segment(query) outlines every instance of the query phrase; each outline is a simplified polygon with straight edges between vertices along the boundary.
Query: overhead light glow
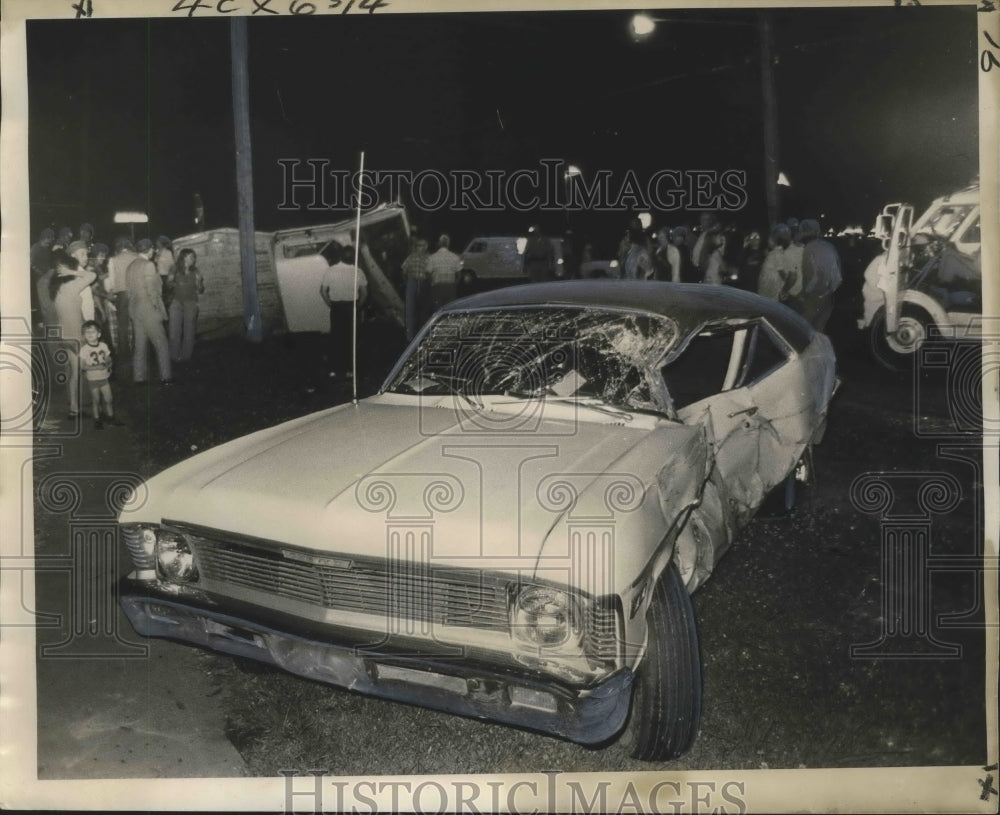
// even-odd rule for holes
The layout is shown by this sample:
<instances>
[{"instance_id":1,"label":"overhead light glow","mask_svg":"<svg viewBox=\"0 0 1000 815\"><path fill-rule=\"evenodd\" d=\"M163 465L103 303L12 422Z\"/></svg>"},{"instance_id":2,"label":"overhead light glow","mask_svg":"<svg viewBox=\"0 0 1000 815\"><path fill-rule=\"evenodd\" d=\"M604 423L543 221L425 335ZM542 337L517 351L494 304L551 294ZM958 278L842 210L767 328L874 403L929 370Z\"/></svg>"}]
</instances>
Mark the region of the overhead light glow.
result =
<instances>
[{"instance_id":1,"label":"overhead light glow","mask_svg":"<svg viewBox=\"0 0 1000 815\"><path fill-rule=\"evenodd\" d=\"M652 33L655 28L655 21L649 15L642 13L638 13L633 16L631 23L633 34L637 37L642 37L647 36Z\"/></svg>"}]
</instances>

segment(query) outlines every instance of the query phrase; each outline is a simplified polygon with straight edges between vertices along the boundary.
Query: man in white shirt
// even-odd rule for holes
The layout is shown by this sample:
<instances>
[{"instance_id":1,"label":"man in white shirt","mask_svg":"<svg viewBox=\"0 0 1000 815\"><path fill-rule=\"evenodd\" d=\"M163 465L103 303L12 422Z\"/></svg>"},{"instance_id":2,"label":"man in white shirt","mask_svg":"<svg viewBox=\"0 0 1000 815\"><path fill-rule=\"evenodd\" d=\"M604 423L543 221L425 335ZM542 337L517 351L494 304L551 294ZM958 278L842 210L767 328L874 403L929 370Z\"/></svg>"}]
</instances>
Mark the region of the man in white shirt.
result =
<instances>
[{"instance_id":1,"label":"man in white shirt","mask_svg":"<svg viewBox=\"0 0 1000 815\"><path fill-rule=\"evenodd\" d=\"M457 293L457 286L458 276L462 268L462 262L459 256L450 251L450 237L446 234L442 234L438 241L438 249L427 259L427 275L431 285L431 291L432 311L435 311L454 299Z\"/></svg>"},{"instance_id":2,"label":"man in white shirt","mask_svg":"<svg viewBox=\"0 0 1000 815\"><path fill-rule=\"evenodd\" d=\"M324 253L331 265L325 274L320 286L320 294L330 311L330 377L342 376L349 379L353 374L351 360L352 339L356 308L363 304L367 296L367 280L363 272L347 261L353 258L353 248L331 244Z\"/></svg>"}]
</instances>

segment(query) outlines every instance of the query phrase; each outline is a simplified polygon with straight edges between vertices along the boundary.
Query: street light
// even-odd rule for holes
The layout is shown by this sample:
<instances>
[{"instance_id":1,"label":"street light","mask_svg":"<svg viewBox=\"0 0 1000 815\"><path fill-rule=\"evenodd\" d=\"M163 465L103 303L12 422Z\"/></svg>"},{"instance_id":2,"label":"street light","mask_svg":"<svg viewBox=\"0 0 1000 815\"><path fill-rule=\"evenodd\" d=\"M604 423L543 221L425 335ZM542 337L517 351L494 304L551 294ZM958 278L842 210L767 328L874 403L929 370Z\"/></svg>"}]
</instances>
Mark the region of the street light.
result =
<instances>
[{"instance_id":1,"label":"street light","mask_svg":"<svg viewBox=\"0 0 1000 815\"><path fill-rule=\"evenodd\" d=\"M778 161L778 138L776 96L772 70L773 60L770 15L766 10L759 10L756 23L730 19L699 19L680 17L655 17L642 12L634 14L629 23L635 40L643 39L652 34L658 23L698 23L706 25L741 27L754 27L758 28L763 124L765 194L768 222L774 225L779 219L780 213L778 191L779 178Z\"/></svg>"},{"instance_id":2,"label":"street light","mask_svg":"<svg viewBox=\"0 0 1000 815\"><path fill-rule=\"evenodd\" d=\"M632 19L631 24L633 35L637 37L645 37L652 33L655 28L657 20L644 13L636 13Z\"/></svg>"}]
</instances>

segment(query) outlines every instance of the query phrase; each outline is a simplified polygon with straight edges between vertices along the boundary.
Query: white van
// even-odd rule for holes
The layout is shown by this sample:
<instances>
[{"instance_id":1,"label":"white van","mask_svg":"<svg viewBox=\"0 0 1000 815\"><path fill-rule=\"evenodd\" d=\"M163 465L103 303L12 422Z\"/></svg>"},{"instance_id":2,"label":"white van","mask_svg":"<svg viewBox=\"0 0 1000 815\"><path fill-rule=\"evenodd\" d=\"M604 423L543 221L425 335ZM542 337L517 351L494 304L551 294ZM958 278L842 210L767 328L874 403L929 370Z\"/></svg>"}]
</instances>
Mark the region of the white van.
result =
<instances>
[{"instance_id":1,"label":"white van","mask_svg":"<svg viewBox=\"0 0 1000 815\"><path fill-rule=\"evenodd\" d=\"M478 237L471 240L461 255L463 265L460 278L463 283L470 284L480 279L527 279L524 270L523 256L527 242L527 237ZM562 240L558 238L550 238L556 258L556 278L561 279L571 276L565 266Z\"/></svg>"}]
</instances>

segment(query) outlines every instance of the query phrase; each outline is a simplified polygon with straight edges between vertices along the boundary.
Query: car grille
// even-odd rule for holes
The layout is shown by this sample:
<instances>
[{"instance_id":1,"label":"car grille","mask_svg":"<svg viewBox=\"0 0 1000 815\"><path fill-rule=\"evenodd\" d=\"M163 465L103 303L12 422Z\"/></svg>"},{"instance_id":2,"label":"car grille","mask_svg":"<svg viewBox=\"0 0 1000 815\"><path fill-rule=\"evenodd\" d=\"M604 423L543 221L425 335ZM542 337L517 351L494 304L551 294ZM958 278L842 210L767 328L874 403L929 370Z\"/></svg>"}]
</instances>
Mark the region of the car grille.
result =
<instances>
[{"instance_id":1,"label":"car grille","mask_svg":"<svg viewBox=\"0 0 1000 815\"><path fill-rule=\"evenodd\" d=\"M402 627L414 621L508 632L508 591L517 578L470 569L432 567L418 559L390 559L331 554L319 555L273 543L246 543L222 537L224 533L173 523L169 525L185 534L193 548L202 579L220 585L251 589L325 609L358 612L382 616L388 622L388 631L402 632ZM620 601L614 596L591 599L585 621L585 644L588 655L610 665L621 659Z\"/></svg>"},{"instance_id":2,"label":"car grille","mask_svg":"<svg viewBox=\"0 0 1000 815\"><path fill-rule=\"evenodd\" d=\"M203 579L256 590L328 609L360 612L382 616L388 620L419 620L440 624L502 630L508 629L507 578L482 574L474 570L432 568L427 563L334 555L319 557L294 554L291 559L280 552L189 534Z\"/></svg>"}]
</instances>

